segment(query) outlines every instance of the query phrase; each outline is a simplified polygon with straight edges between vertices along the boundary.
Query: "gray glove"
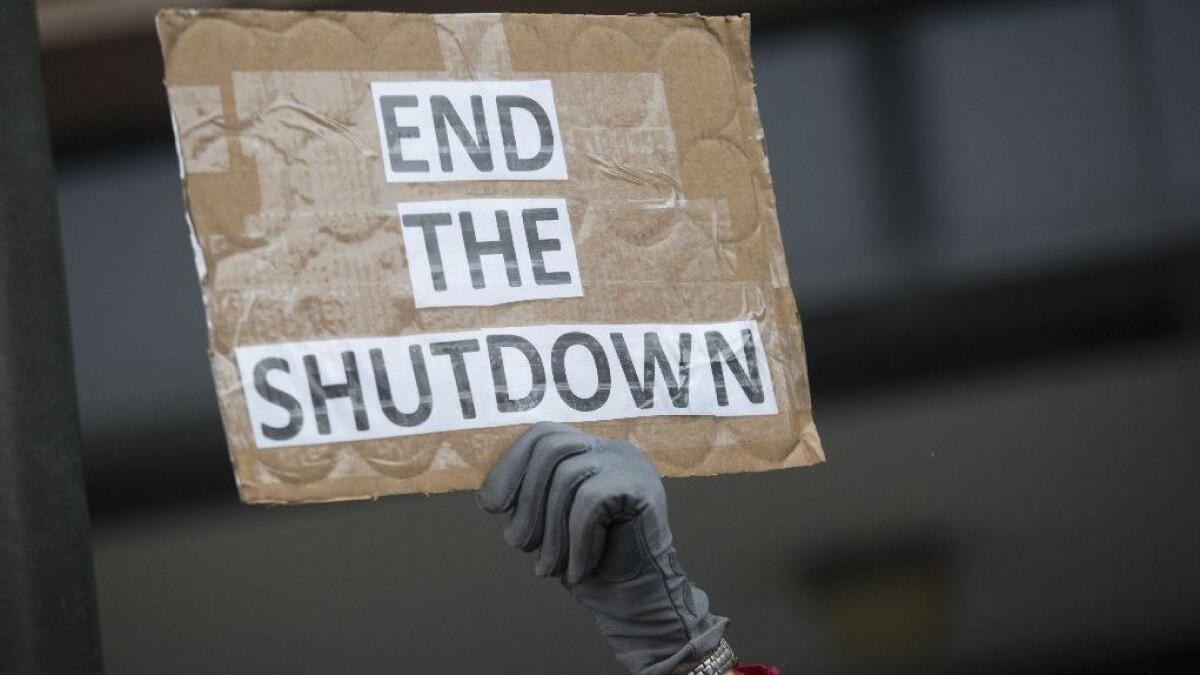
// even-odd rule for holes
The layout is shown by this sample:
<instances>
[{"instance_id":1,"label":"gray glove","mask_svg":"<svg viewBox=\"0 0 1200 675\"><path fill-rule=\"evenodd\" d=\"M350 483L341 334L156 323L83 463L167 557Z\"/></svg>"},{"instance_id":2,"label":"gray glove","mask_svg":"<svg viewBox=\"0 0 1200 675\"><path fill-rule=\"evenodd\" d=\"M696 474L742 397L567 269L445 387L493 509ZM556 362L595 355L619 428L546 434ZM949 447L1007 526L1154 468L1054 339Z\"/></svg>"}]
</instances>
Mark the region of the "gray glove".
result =
<instances>
[{"instance_id":1,"label":"gray glove","mask_svg":"<svg viewBox=\"0 0 1200 675\"><path fill-rule=\"evenodd\" d=\"M682 664L697 662L717 648L729 620L709 613L707 594L692 585L677 561L668 522L665 490L654 467L637 447L620 440L600 439L559 423L539 422L518 438L497 463L477 495L480 506L491 513L511 512L503 535L509 544L525 551L538 550L536 574L558 577L574 598L592 611L597 624L624 668L639 675L668 675Z\"/></svg>"}]
</instances>

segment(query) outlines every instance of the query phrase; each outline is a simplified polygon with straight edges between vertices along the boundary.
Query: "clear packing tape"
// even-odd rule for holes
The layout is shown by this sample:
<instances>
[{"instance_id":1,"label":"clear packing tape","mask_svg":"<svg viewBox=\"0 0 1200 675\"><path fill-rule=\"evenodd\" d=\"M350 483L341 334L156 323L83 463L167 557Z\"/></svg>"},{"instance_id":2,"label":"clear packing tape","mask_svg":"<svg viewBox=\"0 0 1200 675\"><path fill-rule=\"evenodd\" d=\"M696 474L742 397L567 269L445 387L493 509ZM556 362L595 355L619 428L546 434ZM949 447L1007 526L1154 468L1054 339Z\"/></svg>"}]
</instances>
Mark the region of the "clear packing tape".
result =
<instances>
[{"instance_id":1,"label":"clear packing tape","mask_svg":"<svg viewBox=\"0 0 1200 675\"><path fill-rule=\"evenodd\" d=\"M754 93L746 18L685 16L421 15L167 10L158 19L188 210L210 330L210 349L222 415L243 500L254 502L322 501L474 488L529 417L501 426L260 448L238 350L266 345L412 336L566 324L612 326L754 323L776 414L639 416L581 423L591 433L625 438L643 447L665 475L702 475L809 465L824 460L813 420L800 322L789 283ZM568 180L390 183L385 180L370 83L426 80L547 80L551 81ZM416 308L397 204L402 202L520 197L564 199L570 219L583 295L485 306ZM695 334L693 373L710 369L702 328ZM611 343L607 346L614 388L628 384ZM361 373L370 369L365 350L357 361ZM730 348L745 357L744 345L734 340ZM641 334L628 336L642 350Z\"/></svg>"}]
</instances>

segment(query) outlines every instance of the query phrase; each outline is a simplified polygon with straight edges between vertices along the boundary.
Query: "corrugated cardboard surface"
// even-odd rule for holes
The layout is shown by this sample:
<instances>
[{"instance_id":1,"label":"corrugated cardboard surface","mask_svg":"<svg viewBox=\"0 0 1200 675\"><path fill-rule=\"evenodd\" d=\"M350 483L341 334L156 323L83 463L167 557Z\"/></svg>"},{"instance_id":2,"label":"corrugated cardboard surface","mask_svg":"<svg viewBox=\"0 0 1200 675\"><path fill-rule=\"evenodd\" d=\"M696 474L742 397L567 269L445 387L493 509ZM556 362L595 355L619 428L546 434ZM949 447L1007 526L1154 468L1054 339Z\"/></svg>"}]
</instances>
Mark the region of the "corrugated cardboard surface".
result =
<instances>
[{"instance_id":1,"label":"corrugated cardboard surface","mask_svg":"<svg viewBox=\"0 0 1200 675\"><path fill-rule=\"evenodd\" d=\"M759 322L780 413L766 418L661 417L583 424L595 434L627 438L645 449L664 475L676 476L776 469L818 463L824 456L813 422L801 329L788 277L754 92L746 17L503 15L422 15L168 10L158 15L169 95L210 331L211 355L220 405L242 497L251 502L326 501L388 494L476 488L499 453L525 428L519 426L266 450L256 449L234 355L236 346L364 336L384 336L551 323L703 323L751 317ZM553 85L570 180L389 184L384 179L370 88L371 81L549 79ZM395 204L402 201L524 196L564 198L571 216L584 297L520 302L489 307L415 308Z\"/></svg>"}]
</instances>

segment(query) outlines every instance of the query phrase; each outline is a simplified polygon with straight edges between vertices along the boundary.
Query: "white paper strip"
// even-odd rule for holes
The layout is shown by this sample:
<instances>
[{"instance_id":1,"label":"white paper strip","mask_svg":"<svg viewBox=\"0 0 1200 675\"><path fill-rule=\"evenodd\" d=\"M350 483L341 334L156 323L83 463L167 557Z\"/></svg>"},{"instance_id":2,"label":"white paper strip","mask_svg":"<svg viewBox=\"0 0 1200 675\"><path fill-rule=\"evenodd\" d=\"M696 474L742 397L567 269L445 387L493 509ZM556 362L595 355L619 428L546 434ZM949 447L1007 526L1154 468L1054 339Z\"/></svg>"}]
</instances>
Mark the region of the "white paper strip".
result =
<instances>
[{"instance_id":1,"label":"white paper strip","mask_svg":"<svg viewBox=\"0 0 1200 675\"><path fill-rule=\"evenodd\" d=\"M257 447L266 448L340 442L537 422L543 420L574 422L668 415L746 416L776 414L777 408L770 374L756 321L744 320L717 324L547 325L396 337L364 338L239 347L236 354Z\"/></svg>"},{"instance_id":2,"label":"white paper strip","mask_svg":"<svg viewBox=\"0 0 1200 675\"><path fill-rule=\"evenodd\" d=\"M439 81L373 82L371 86L386 179L390 182L428 182L494 180L566 180L567 173L551 82L547 80L526 81Z\"/></svg>"},{"instance_id":3,"label":"white paper strip","mask_svg":"<svg viewBox=\"0 0 1200 675\"><path fill-rule=\"evenodd\" d=\"M524 300L583 296L571 225L564 199L523 198L519 199L474 199L399 203L398 208L416 307L491 305Z\"/></svg>"}]
</instances>

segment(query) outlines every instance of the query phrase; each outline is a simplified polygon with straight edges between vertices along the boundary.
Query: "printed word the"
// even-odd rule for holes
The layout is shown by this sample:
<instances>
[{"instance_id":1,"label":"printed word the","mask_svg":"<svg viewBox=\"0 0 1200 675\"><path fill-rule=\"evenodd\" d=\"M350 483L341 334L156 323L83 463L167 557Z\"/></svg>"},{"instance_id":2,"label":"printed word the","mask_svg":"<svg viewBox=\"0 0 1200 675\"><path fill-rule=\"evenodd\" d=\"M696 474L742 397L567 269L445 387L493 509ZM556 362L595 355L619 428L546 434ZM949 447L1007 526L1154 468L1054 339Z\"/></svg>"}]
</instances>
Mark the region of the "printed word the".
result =
<instances>
[{"instance_id":1,"label":"printed word the","mask_svg":"<svg viewBox=\"0 0 1200 675\"><path fill-rule=\"evenodd\" d=\"M565 201L561 199L472 199L432 202L405 202L398 205L414 300L417 307L488 305L524 300L581 296L582 290L572 232Z\"/></svg>"}]
</instances>

